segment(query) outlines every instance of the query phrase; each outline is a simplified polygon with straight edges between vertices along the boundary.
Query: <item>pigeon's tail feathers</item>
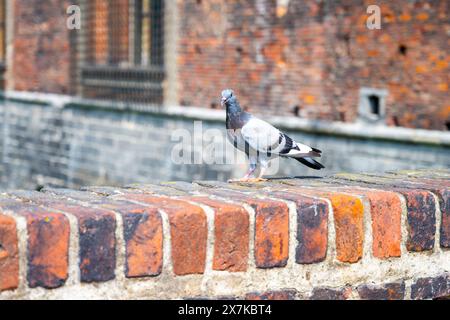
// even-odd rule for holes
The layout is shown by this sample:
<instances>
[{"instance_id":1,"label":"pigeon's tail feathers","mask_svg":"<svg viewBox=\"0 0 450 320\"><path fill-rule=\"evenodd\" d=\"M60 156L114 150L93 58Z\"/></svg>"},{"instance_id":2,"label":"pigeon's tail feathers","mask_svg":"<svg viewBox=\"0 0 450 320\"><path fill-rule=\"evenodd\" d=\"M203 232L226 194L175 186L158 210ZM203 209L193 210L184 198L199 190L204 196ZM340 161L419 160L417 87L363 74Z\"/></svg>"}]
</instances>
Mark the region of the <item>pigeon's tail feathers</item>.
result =
<instances>
[{"instance_id":1,"label":"pigeon's tail feathers","mask_svg":"<svg viewBox=\"0 0 450 320\"><path fill-rule=\"evenodd\" d=\"M321 150L318 150L313 148L313 150L308 153L308 156L315 157L321 157L321 152L317 152Z\"/></svg>"},{"instance_id":2,"label":"pigeon's tail feathers","mask_svg":"<svg viewBox=\"0 0 450 320\"><path fill-rule=\"evenodd\" d=\"M317 170L323 169L325 168L322 164L317 161L313 159L308 157L303 157L305 158L292 158L298 161L308 167Z\"/></svg>"}]
</instances>

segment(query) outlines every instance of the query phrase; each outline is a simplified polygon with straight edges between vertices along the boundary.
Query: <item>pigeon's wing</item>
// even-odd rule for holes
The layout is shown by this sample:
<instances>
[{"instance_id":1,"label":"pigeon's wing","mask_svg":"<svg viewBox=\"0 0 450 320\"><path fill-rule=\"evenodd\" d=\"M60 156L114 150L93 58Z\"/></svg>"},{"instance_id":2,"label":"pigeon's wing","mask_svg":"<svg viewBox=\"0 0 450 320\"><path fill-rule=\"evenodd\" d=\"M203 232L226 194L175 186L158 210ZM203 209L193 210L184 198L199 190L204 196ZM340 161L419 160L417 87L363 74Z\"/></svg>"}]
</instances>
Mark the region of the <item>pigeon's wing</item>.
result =
<instances>
[{"instance_id":1,"label":"pigeon's wing","mask_svg":"<svg viewBox=\"0 0 450 320\"><path fill-rule=\"evenodd\" d=\"M320 150L314 149L306 145L295 142L288 136L270 124L264 121L254 117L253 117L242 127L241 134L245 141L255 150L269 154L290 157L305 157L307 156L320 157Z\"/></svg>"}]
</instances>

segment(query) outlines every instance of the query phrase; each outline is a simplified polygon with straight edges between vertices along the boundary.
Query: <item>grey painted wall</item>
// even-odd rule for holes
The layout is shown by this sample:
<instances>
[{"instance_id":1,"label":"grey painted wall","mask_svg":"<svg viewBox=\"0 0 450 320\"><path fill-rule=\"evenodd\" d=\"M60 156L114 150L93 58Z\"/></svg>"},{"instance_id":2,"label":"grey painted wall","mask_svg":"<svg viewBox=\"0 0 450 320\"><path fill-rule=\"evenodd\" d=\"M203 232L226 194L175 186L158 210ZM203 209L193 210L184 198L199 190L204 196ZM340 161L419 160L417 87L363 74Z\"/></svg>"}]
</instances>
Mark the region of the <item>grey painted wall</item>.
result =
<instances>
[{"instance_id":1,"label":"grey painted wall","mask_svg":"<svg viewBox=\"0 0 450 320\"><path fill-rule=\"evenodd\" d=\"M133 183L153 183L163 180L224 180L242 175L245 170L245 165L199 164L186 165L173 163L171 156L173 147L180 142L170 140L172 133L178 129L185 129L189 132L194 132L194 120L148 114L90 108L68 107L64 108L52 106L6 101L0 103L0 188L6 189L17 188L33 189L41 185L76 187L82 185L123 185ZM318 135L293 131L288 133L295 139L314 146L324 151L323 163L327 169L320 171L311 170L292 160L281 160L277 176L290 175L325 175L340 171L355 172L368 172L429 167L450 167L450 149L445 147L416 144L406 144L376 140L346 138L327 135ZM218 129L218 135L226 133L221 122L203 121L203 129ZM198 150L202 140L197 138L192 145Z\"/></svg>"}]
</instances>

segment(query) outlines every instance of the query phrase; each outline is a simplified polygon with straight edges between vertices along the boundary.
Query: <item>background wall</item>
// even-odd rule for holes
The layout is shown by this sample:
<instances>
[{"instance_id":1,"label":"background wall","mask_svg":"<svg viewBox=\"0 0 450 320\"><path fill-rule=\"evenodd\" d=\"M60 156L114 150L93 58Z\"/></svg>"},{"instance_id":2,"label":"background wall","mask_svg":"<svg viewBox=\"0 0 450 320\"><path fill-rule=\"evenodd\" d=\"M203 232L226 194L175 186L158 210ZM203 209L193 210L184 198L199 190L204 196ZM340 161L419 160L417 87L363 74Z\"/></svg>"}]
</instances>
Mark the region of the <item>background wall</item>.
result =
<instances>
[{"instance_id":1,"label":"background wall","mask_svg":"<svg viewBox=\"0 0 450 320\"><path fill-rule=\"evenodd\" d=\"M179 1L176 10L170 5L166 10L175 10L177 17L167 22L166 32L177 33L177 37L167 36L179 45L166 45L167 50L175 50L176 66L165 66L170 72L171 85L165 87L178 92L171 94L165 93L165 97L179 97L173 103L189 106L218 107L218 98L221 89L230 87L236 90L244 107L256 113L294 116L294 112L305 118L352 122L356 120L360 87L387 89L386 124L394 126L446 130L450 120L450 107L448 101L449 76L448 33L450 26L448 16L449 4L446 0L396 1L271 1L267 0L247 1L234 1L212 0L208 1ZM69 31L66 27L66 8L70 3L65 0L16 0L9 15L15 17L11 40L12 60L6 68L11 68L8 88L18 90L74 94L77 56L76 43L80 31ZM382 23L381 30L368 30L366 26L367 8L371 3L381 6ZM95 32L106 32L103 25L85 25L84 28L96 28ZM115 0L115 4L125 9L129 0ZM105 21L104 16L97 16L96 21L100 24ZM105 6L104 1L94 3Z\"/></svg>"},{"instance_id":2,"label":"background wall","mask_svg":"<svg viewBox=\"0 0 450 320\"><path fill-rule=\"evenodd\" d=\"M290 1L234 1L215 0L211 1L180 1L180 46L179 50L180 104L206 106L217 104L218 91L223 88L230 87L236 90L244 106L254 112L292 115L295 105L300 108L300 115L307 118L350 121L356 121L360 87L370 87L388 90L386 120L388 125L444 130L450 118L450 107L448 102L449 70L448 40L449 20L449 1ZM371 3L381 6L382 25L380 30L369 30L366 26L367 15L366 10ZM289 3L286 7L276 5L283 2Z\"/></svg>"},{"instance_id":3,"label":"background wall","mask_svg":"<svg viewBox=\"0 0 450 320\"><path fill-rule=\"evenodd\" d=\"M13 30L11 30L10 48L13 52L11 56L12 61L7 62L7 67L12 69L7 75L7 89L68 94L75 93L75 87L73 83L73 75L74 69L72 56L76 54L74 43L70 42L71 33L66 26L67 15L66 10L73 2L68 0L47 0L43 1L33 0L13 0L11 7L12 12L7 12L8 19L13 19Z\"/></svg>"}]
</instances>

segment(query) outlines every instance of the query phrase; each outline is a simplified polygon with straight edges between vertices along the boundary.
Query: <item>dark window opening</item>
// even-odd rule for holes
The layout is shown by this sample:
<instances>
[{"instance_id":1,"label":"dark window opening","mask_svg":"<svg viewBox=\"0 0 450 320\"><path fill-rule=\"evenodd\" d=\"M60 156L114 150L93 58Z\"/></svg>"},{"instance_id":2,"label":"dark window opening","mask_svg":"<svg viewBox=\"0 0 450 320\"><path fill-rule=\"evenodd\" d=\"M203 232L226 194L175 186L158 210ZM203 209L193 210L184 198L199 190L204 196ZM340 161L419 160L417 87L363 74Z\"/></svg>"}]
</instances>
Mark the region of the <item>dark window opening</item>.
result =
<instances>
[{"instance_id":1,"label":"dark window opening","mask_svg":"<svg viewBox=\"0 0 450 320\"><path fill-rule=\"evenodd\" d=\"M369 105L371 114L378 115L380 115L380 99L378 96L374 95L369 95L371 96L368 96Z\"/></svg>"},{"instance_id":2,"label":"dark window opening","mask_svg":"<svg viewBox=\"0 0 450 320\"><path fill-rule=\"evenodd\" d=\"M450 130L450 121L448 121L445 123L447 130Z\"/></svg>"},{"instance_id":3,"label":"dark window opening","mask_svg":"<svg viewBox=\"0 0 450 320\"><path fill-rule=\"evenodd\" d=\"M293 111L292 109L294 115L298 117L300 115L300 111L301 109L299 105L297 105L293 107Z\"/></svg>"},{"instance_id":4,"label":"dark window opening","mask_svg":"<svg viewBox=\"0 0 450 320\"><path fill-rule=\"evenodd\" d=\"M399 48L399 52L401 55L406 56L407 52L407 47L404 45L400 45Z\"/></svg>"}]
</instances>

